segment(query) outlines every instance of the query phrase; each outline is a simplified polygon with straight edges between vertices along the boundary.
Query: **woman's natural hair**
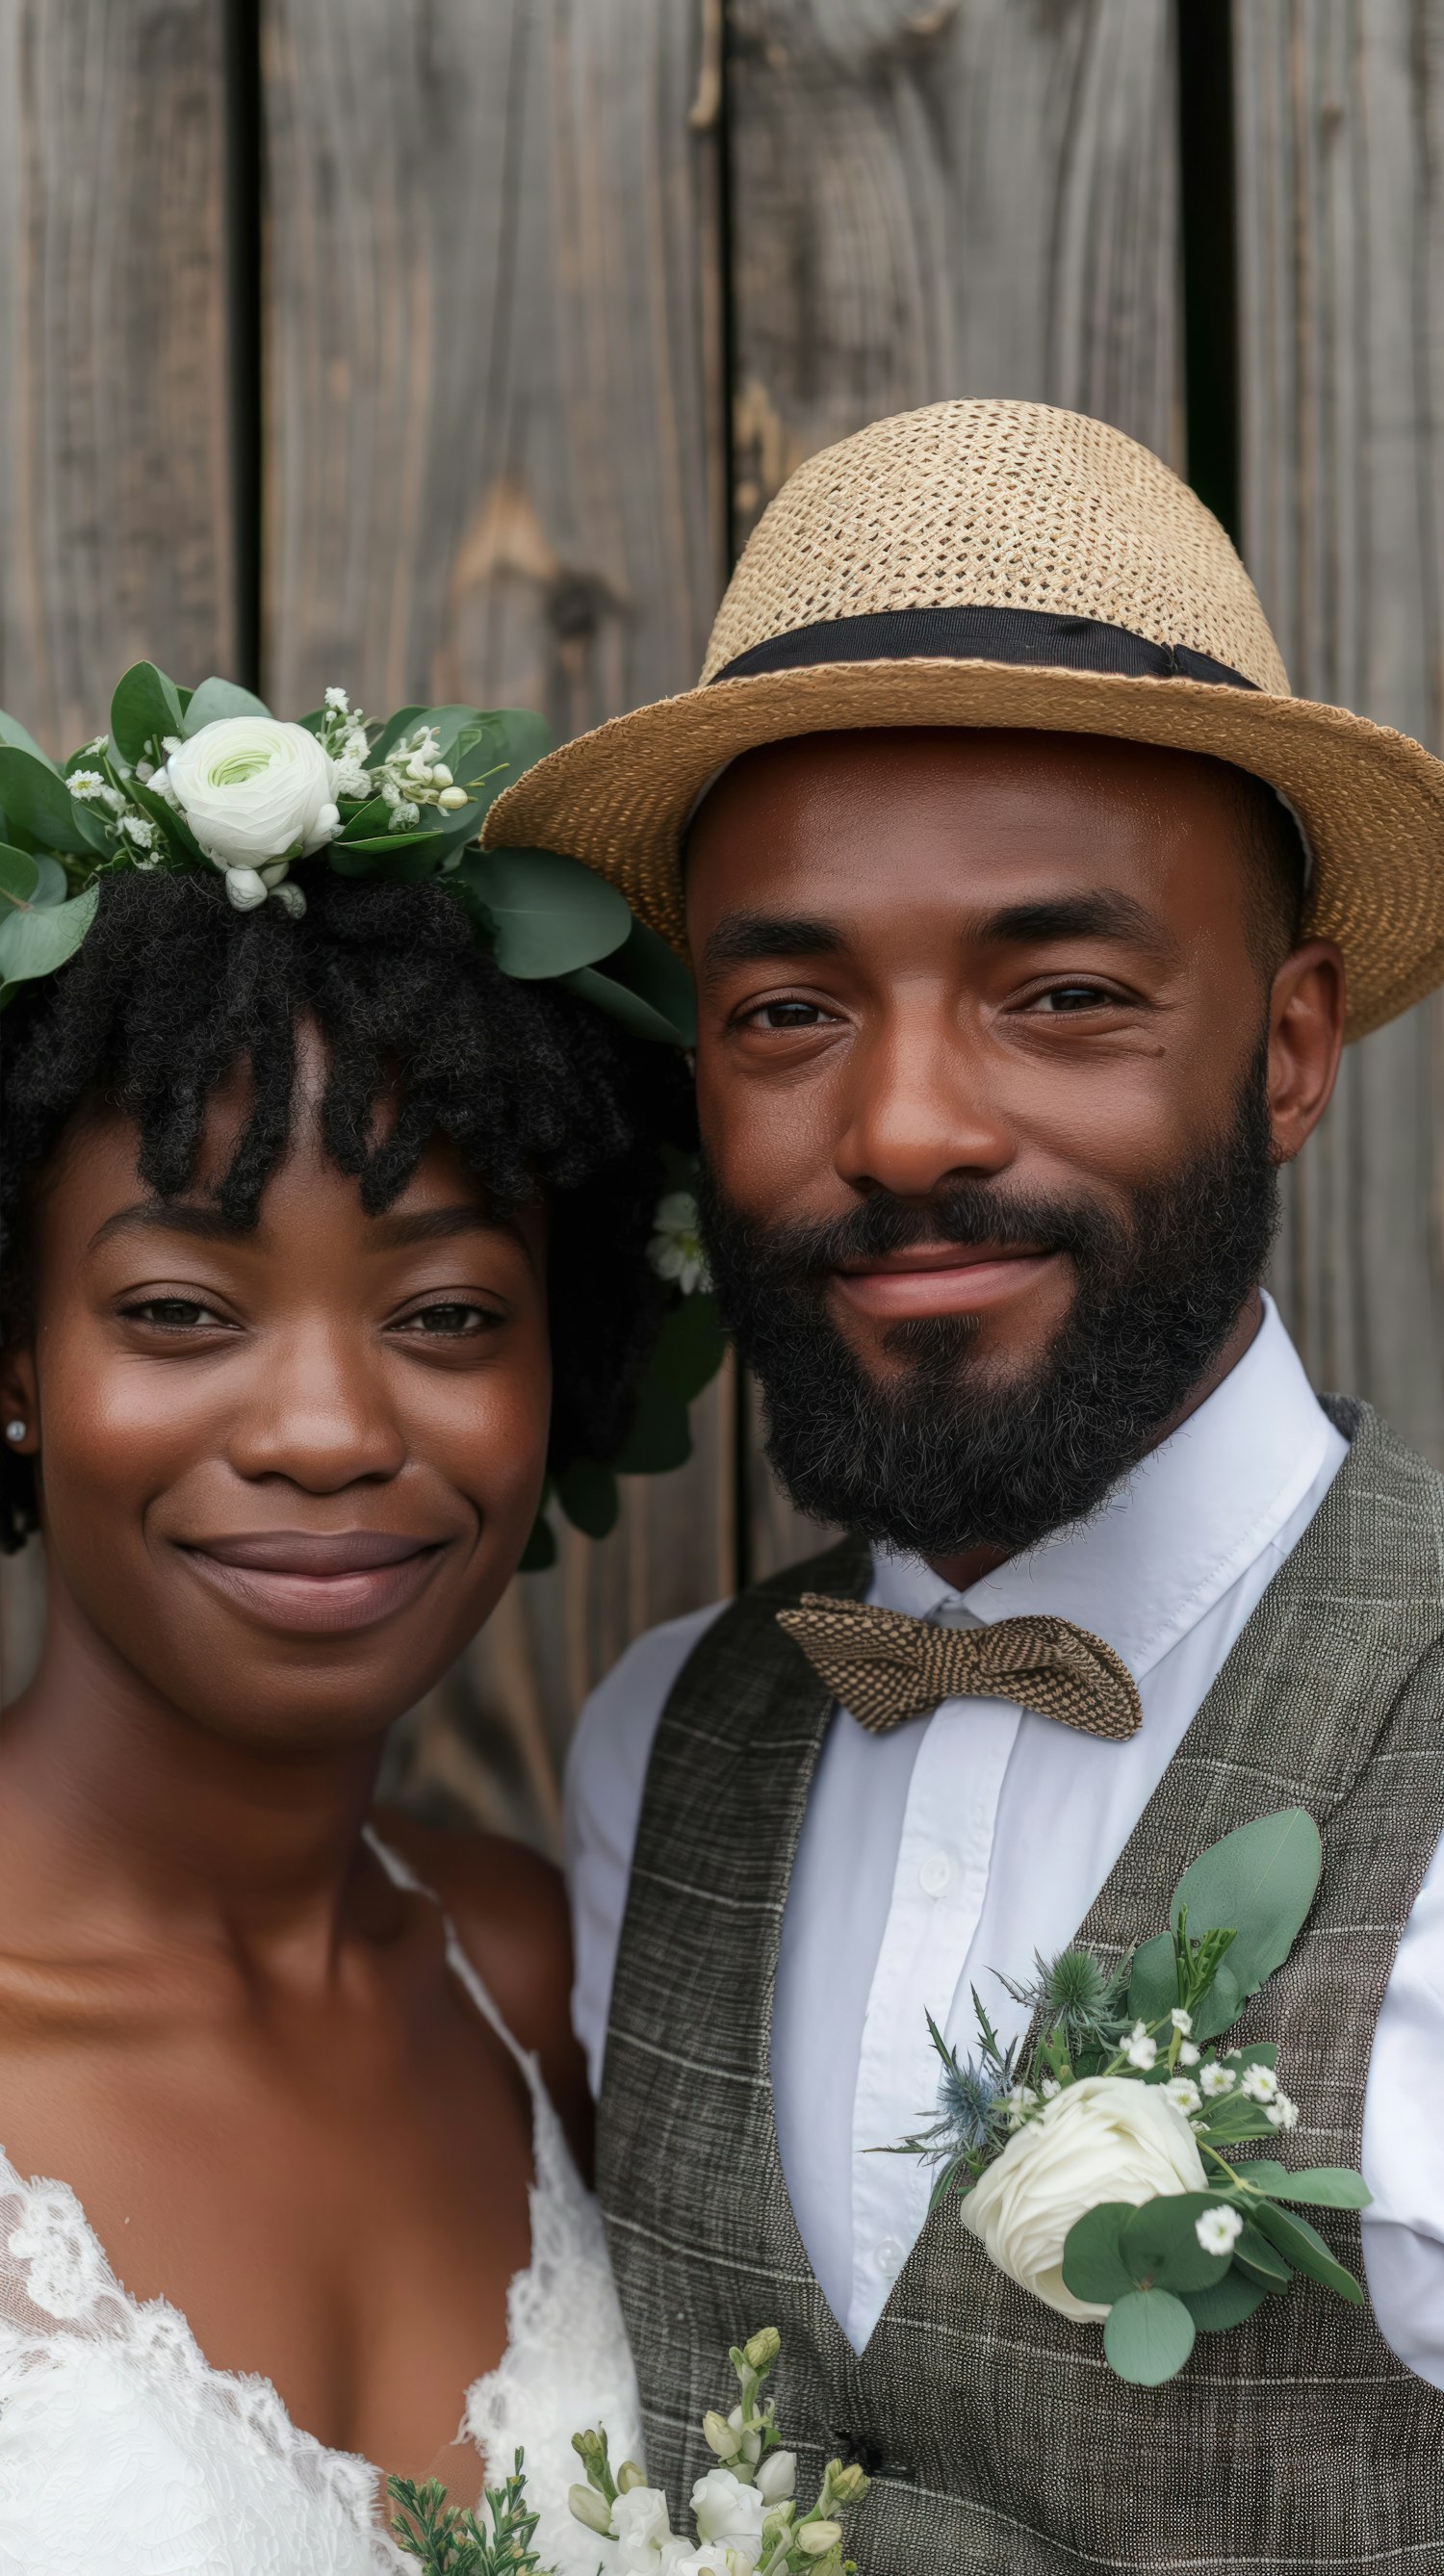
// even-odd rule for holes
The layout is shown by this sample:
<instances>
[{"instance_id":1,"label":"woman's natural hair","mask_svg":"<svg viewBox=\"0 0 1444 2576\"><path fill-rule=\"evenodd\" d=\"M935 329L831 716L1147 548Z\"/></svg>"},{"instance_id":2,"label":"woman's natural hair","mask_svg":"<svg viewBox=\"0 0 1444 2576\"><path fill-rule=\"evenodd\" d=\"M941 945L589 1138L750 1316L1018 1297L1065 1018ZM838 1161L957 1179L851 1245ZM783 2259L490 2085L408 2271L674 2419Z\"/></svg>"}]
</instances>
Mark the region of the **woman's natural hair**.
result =
<instances>
[{"instance_id":1,"label":"woman's natural hair","mask_svg":"<svg viewBox=\"0 0 1444 2576\"><path fill-rule=\"evenodd\" d=\"M645 1259L653 1212L664 1181L662 1146L690 1144L691 1095L679 1057L628 1034L564 988L509 979L476 944L460 900L445 886L356 883L321 868L305 871L308 912L297 922L274 903L242 915L217 876L117 874L102 881L98 915L75 959L55 976L17 992L4 1015L4 1101L0 1114L0 1346L28 1332L34 1284L27 1255L27 1203L70 1118L91 1103L128 1114L137 1124L139 1175L161 1197L177 1196L192 1182L212 1095L236 1067L250 1069L249 1112L216 1198L227 1220L249 1227L291 1137L299 1020L315 1025L329 1060L319 1124L325 1149L374 1214L395 1201L434 1134L445 1136L497 1206L513 1208L541 1194L549 1205L549 1300L555 1378L550 1465L615 1456L628 1430L636 1375L660 1320L665 1293ZM37 1523L29 1461L0 1452L0 1547L14 1549Z\"/></svg>"}]
</instances>

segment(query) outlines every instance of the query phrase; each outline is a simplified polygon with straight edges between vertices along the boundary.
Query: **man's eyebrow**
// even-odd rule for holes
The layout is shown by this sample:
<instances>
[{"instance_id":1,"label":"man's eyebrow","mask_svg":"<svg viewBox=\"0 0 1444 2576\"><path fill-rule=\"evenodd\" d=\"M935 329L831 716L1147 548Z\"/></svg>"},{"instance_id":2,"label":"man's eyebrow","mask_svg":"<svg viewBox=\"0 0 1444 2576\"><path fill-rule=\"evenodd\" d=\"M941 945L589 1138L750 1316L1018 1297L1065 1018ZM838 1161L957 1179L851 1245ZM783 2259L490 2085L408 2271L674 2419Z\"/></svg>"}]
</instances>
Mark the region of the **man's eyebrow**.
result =
<instances>
[{"instance_id":1,"label":"man's eyebrow","mask_svg":"<svg viewBox=\"0 0 1444 2576\"><path fill-rule=\"evenodd\" d=\"M816 917L740 911L726 917L708 937L700 963L701 980L708 981L732 966L802 955L837 954L845 944L838 926Z\"/></svg>"},{"instance_id":2,"label":"man's eyebrow","mask_svg":"<svg viewBox=\"0 0 1444 2576\"><path fill-rule=\"evenodd\" d=\"M1103 889L1091 892L1040 898L1008 905L990 914L979 924L978 934L991 945L1012 945L1091 937L1126 941L1163 953L1174 953L1178 944L1161 919L1135 898L1119 891Z\"/></svg>"},{"instance_id":3,"label":"man's eyebrow","mask_svg":"<svg viewBox=\"0 0 1444 2576\"><path fill-rule=\"evenodd\" d=\"M92 1251L122 1233L160 1230L205 1240L235 1242L253 1235L256 1229L229 1217L214 1203L153 1198L114 1212L97 1230L90 1242ZM479 1231L514 1234L518 1231L509 1217L491 1213L475 1202L413 1212L389 1211L375 1219L371 1242L379 1250L398 1250Z\"/></svg>"}]
</instances>

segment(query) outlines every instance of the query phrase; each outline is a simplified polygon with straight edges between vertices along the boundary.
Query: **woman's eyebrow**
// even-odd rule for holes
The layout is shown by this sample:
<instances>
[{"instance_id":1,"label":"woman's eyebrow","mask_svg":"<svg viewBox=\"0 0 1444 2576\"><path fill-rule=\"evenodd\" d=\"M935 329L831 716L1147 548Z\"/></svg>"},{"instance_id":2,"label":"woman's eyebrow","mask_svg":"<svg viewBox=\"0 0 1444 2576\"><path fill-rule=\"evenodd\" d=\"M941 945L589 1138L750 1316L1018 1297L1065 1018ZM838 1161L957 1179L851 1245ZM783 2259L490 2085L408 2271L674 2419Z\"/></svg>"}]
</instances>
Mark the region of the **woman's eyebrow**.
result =
<instances>
[{"instance_id":1,"label":"woman's eyebrow","mask_svg":"<svg viewBox=\"0 0 1444 2576\"><path fill-rule=\"evenodd\" d=\"M257 1226L231 1219L212 1203L150 1199L119 1210L106 1219L91 1238L89 1249L95 1250L116 1235L129 1232L167 1231L189 1237L232 1242L256 1235ZM517 1236L519 1230L508 1216L491 1213L476 1203L461 1203L429 1210L385 1213L373 1221L372 1242L381 1250L396 1250L479 1231Z\"/></svg>"}]
</instances>

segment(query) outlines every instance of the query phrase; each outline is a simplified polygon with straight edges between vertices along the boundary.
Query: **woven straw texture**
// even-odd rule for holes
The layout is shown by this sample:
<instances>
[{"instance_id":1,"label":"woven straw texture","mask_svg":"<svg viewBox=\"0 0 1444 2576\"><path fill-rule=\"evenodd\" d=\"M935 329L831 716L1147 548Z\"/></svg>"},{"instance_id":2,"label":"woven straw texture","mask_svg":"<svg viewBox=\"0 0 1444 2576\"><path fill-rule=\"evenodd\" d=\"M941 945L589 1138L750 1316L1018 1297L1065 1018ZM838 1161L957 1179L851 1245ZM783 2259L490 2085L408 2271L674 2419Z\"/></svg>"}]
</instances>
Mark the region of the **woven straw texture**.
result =
<instances>
[{"instance_id":1,"label":"woven straw texture","mask_svg":"<svg viewBox=\"0 0 1444 2576\"><path fill-rule=\"evenodd\" d=\"M1125 2385L1107 2372L1098 2328L1058 2316L1003 2276L963 2224L956 2195L938 2203L903 2266L864 2354L853 2352L813 2276L788 2199L774 2122L770 2051L778 1954L799 1829L834 1703L774 1617L809 1588L858 1597L869 1579L867 1548L852 1542L741 1595L704 1636L674 1688L654 1742L614 1989L599 2133L599 2186L642 2392L649 2473L675 2495L713 2464L697 2428L718 2394L718 2352L762 2322L782 2332L779 2402L806 2493L830 2455L860 2455L877 2473L849 2543L874 2576L1228 2576L1418 2576L1444 2568L1444 2394L1406 2371L1371 2316L1299 2280L1237 2330L1201 2336L1182 2374L1157 2390ZM1332 1407L1352 1447L1321 1508L1252 1615L1078 1934L1106 1962L1162 1926L1181 1870L1225 1832L1287 1804L1307 1805L1324 1837L1324 1874L1304 1936L1237 2025L1239 2042L1272 2039L1301 2114L1288 2161L1358 2165L1372 2036L1398 1941L1444 1825L1444 1482L1362 1407ZM1334 2254L1359 2272L1358 2214L1311 2211Z\"/></svg>"},{"instance_id":2,"label":"woven straw texture","mask_svg":"<svg viewBox=\"0 0 1444 2576\"><path fill-rule=\"evenodd\" d=\"M1120 1742L1137 1732L1142 1714L1138 1692L1126 1665L1102 1639L1052 1614L1012 1618L972 1630L946 1628L874 1605L808 1593L797 1610L780 1609L777 1624L800 1647L831 1692L869 1732L883 1733L955 1696L1003 1698L1090 1735Z\"/></svg>"},{"instance_id":3,"label":"woven straw texture","mask_svg":"<svg viewBox=\"0 0 1444 2576\"><path fill-rule=\"evenodd\" d=\"M760 520L722 602L704 669L704 680L759 643L829 619L939 606L1004 607L1076 615L1210 655L1257 683L1253 689L956 659L842 662L720 681L627 714L553 752L496 801L485 828L489 846L550 847L571 853L618 883L640 916L686 953L679 860L681 828L713 772L747 748L807 732L889 726L1003 727L1106 735L1218 756L1282 789L1303 820L1315 857L1309 927L1338 940L1348 964L1351 1038L1389 1019L1444 979L1444 764L1407 737L1341 710L1295 699L1254 589L1225 533L1195 496L1150 452L1107 425L1047 406L989 401L945 403L876 423L801 465Z\"/></svg>"}]
</instances>

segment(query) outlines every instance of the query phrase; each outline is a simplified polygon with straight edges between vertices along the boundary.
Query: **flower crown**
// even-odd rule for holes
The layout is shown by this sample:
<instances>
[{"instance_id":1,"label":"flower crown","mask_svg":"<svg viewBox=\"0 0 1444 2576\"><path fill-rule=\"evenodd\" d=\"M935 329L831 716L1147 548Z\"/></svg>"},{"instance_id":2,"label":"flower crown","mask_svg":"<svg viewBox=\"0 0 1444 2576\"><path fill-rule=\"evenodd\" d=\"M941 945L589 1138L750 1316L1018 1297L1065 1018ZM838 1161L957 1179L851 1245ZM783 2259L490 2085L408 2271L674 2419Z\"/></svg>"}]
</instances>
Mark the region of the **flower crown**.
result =
<instances>
[{"instance_id":1,"label":"flower crown","mask_svg":"<svg viewBox=\"0 0 1444 2576\"><path fill-rule=\"evenodd\" d=\"M112 697L109 729L57 766L18 721L0 710L0 1011L21 984L57 972L81 947L97 911L100 880L109 874L221 870L230 902L243 912L273 901L294 918L305 913L304 864L325 864L342 877L451 884L479 943L508 977L558 982L644 1039L687 1047L695 1042L695 1000L688 970L659 935L633 917L622 893L575 859L547 850L481 850L477 837L495 795L550 747L545 721L527 710L407 706L375 725L335 686L316 712L282 722L253 693L215 676L187 691L147 661L126 671ZM687 1158L673 1154L650 1255L673 1295L658 1345L640 1383L633 1432L611 1467L583 1460L556 1478L555 1494L574 1525L600 1538L618 1517L616 1475L661 1472L690 1455L687 1406L720 1366L723 1340L698 1240ZM544 1565L555 1553L544 1501L525 1565Z\"/></svg>"}]
</instances>

